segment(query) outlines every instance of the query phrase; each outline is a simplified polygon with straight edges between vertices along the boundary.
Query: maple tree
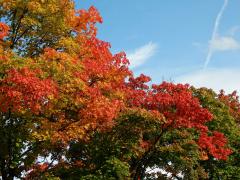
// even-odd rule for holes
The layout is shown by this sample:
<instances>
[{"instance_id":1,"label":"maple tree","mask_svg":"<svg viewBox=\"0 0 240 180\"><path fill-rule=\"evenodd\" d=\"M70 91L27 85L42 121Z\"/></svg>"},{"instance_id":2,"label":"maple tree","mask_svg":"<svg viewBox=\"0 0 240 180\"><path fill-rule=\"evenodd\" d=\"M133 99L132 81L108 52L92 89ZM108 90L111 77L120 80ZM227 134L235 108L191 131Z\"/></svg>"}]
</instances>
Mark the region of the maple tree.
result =
<instances>
[{"instance_id":1,"label":"maple tree","mask_svg":"<svg viewBox=\"0 0 240 180\"><path fill-rule=\"evenodd\" d=\"M199 98L200 102L201 102L202 106L208 108L210 112L214 115L213 120L214 121L208 122L209 129L217 131L221 131L228 139L228 143L231 148L232 152L228 159L225 161L218 161L212 157L208 157L207 161L202 161L201 163L209 173L209 177L214 178L235 179L239 179L240 170L239 161L240 156L239 155L239 151L240 143L239 139L240 135L239 122L239 102L238 97L235 92L231 93L232 94L226 95L222 90L218 95L213 91L209 89L203 88L197 89L193 88L194 95Z\"/></svg>"},{"instance_id":2,"label":"maple tree","mask_svg":"<svg viewBox=\"0 0 240 180\"><path fill-rule=\"evenodd\" d=\"M0 18L4 21L0 23L0 128L0 174L3 180L16 178L33 179L99 179L121 179L168 178L166 174L159 171L149 170L155 168L164 170L173 178L182 179L215 178L221 172L225 173L224 177L231 177L226 175L229 171L220 167L222 161L232 168L231 172L239 168L239 164L234 164L239 158L239 125L239 102L236 94L227 96L222 93L217 96L209 91L199 90L192 88L188 85L176 84L164 82L158 85L149 85L150 77L143 75L135 77L128 67L129 62L124 51L113 55L110 50L110 44L97 38L97 32L96 23L102 23L102 19L97 9L92 6L87 10L75 10L73 0L2 0L0 4ZM232 127L226 124L223 117L227 117L228 122L232 123ZM210 97L204 100L204 93ZM219 102L225 105L218 107Z\"/></svg>"}]
</instances>

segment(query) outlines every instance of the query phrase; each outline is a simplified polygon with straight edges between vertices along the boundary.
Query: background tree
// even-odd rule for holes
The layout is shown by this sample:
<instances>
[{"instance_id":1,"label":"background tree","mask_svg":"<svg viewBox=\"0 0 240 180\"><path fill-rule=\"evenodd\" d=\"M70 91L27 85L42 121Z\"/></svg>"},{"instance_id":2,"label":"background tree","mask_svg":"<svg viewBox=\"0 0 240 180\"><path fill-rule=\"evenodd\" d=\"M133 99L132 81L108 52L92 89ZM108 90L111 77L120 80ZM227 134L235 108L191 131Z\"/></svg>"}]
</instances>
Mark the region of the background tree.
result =
<instances>
[{"instance_id":1,"label":"background tree","mask_svg":"<svg viewBox=\"0 0 240 180\"><path fill-rule=\"evenodd\" d=\"M207 123L208 127L213 131L217 131L223 132L228 139L228 143L233 152L232 152L227 161L220 161L212 157L208 157L206 161L202 161L201 164L206 170L209 174L209 179L219 178L224 179L239 179L240 169L239 160L240 156L239 155L240 141L239 114L239 102L238 97L235 92L226 96L222 90L218 95L213 91L209 89L203 88L197 89L193 88L193 92L196 97L198 97L203 107L207 108L212 113L214 117L213 121Z\"/></svg>"}]
</instances>

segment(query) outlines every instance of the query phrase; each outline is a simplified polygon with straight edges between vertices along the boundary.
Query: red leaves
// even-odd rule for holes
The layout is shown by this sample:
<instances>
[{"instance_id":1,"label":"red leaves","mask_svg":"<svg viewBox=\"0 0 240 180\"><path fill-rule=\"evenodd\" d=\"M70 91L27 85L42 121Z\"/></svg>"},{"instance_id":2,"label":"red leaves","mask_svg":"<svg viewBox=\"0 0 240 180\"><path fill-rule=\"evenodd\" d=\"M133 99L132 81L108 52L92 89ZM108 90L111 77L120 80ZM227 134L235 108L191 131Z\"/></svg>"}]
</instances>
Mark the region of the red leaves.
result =
<instances>
[{"instance_id":1,"label":"red leaves","mask_svg":"<svg viewBox=\"0 0 240 180\"><path fill-rule=\"evenodd\" d=\"M34 64L36 70L29 70L27 63L20 70L11 69L1 81L0 90L0 110L4 112L11 110L14 112L24 112L29 111L36 114L43 111L51 101L51 96L56 97L58 87L59 95L54 101L53 108L48 112L49 117L45 118L42 124L43 130L50 131L55 136L55 140L59 140L66 139L65 142L75 139L88 139L84 136L91 130L97 130L104 131L108 130L114 126L114 122L122 109L137 109L145 111L163 121L163 126L161 130L165 130L177 128L194 128L201 133L198 143L200 148L204 150L208 150L210 154L219 159L225 159L232 152L226 146L227 141L222 133L214 132L212 136L208 136L209 131L205 123L212 120L212 114L206 109L201 106L197 98L194 98L188 85L176 84L164 82L162 84L149 86L151 78L142 74L135 79L128 68L129 62L124 52L113 55L110 50L110 43L99 40L96 36L96 23L103 21L95 7L91 7L87 10L79 10L70 23L74 31L73 36L69 44L75 43L76 47L73 54L69 53L62 46L61 51L51 48L46 48L43 55L33 60ZM239 110L238 100L235 94L226 97L221 93L220 98L225 103L229 104L232 109L236 108ZM0 23L0 39L2 40L8 33L9 28L6 24ZM139 145L145 150L149 148L150 142L142 140ZM46 76L50 76L54 79L44 78L40 78L41 70ZM55 117L53 121L50 116Z\"/></svg>"},{"instance_id":2,"label":"red leaves","mask_svg":"<svg viewBox=\"0 0 240 180\"><path fill-rule=\"evenodd\" d=\"M213 136L208 136L207 133L209 132L208 128L205 123L212 120L212 114L206 109L201 106L197 98L193 97L192 93L189 88L189 85L176 84L164 82L159 85L152 85L151 90L146 83L151 79L143 75L139 76L141 77L135 78L130 78L128 85L130 87L129 94L129 102L131 106L135 106L145 108L149 110L157 111L165 116L166 120L164 127L165 129L172 128L194 128L199 131L201 135L198 141L200 148L207 150L216 158L225 160L230 153L231 155L231 149L226 148L227 140L222 133L217 132L213 132Z\"/></svg>"},{"instance_id":3,"label":"red leaves","mask_svg":"<svg viewBox=\"0 0 240 180\"><path fill-rule=\"evenodd\" d=\"M166 126L172 126L176 128L182 127L191 128L195 128L199 130L207 130L207 128L204 124L212 119L212 116L207 109L202 108L197 98L193 97L188 85L184 85L180 84L175 85L172 83L163 82L161 85L153 85L153 90L149 94L150 98L148 98L148 102L146 102L146 106L150 109L154 109L158 110L164 114L168 121Z\"/></svg>"},{"instance_id":4,"label":"red leaves","mask_svg":"<svg viewBox=\"0 0 240 180\"><path fill-rule=\"evenodd\" d=\"M38 177L41 176L47 169L48 171L48 169L50 165L49 163L45 162L46 163L38 164L34 164L30 169L27 175L24 179L29 180L36 178L34 177Z\"/></svg>"},{"instance_id":5,"label":"red leaves","mask_svg":"<svg viewBox=\"0 0 240 180\"><path fill-rule=\"evenodd\" d=\"M0 107L1 111L6 112L9 108L13 111L26 111L28 108L32 113L37 113L41 110L43 106L46 106L49 102L48 97L52 95L52 96L56 94L56 88L53 82L49 79L45 79L41 80L41 79L37 77L37 73L26 68L21 68L23 69L17 70L13 69L9 71L6 78L1 81L1 85L0 90L1 94L0 101Z\"/></svg>"},{"instance_id":6,"label":"red leaves","mask_svg":"<svg viewBox=\"0 0 240 180\"><path fill-rule=\"evenodd\" d=\"M210 154L214 156L214 157L218 159L225 160L227 159L228 155L230 155L232 151L228 148L226 146L227 140L225 136L224 138L224 134L215 131L212 136L208 136L206 132L202 132L199 138L198 143L201 148L204 149L208 150Z\"/></svg>"},{"instance_id":7,"label":"red leaves","mask_svg":"<svg viewBox=\"0 0 240 180\"><path fill-rule=\"evenodd\" d=\"M148 83L151 80L150 77L146 76L142 74L140 76L136 78L130 77L128 82L127 85L129 89L127 93L128 95L128 102L130 106L140 107L146 104L146 99L150 98L149 97L147 91L149 88L149 86L144 83Z\"/></svg>"},{"instance_id":8,"label":"red leaves","mask_svg":"<svg viewBox=\"0 0 240 180\"><path fill-rule=\"evenodd\" d=\"M9 27L4 23L0 22L0 40L3 40L4 37L8 35Z\"/></svg>"},{"instance_id":9,"label":"red leaves","mask_svg":"<svg viewBox=\"0 0 240 180\"><path fill-rule=\"evenodd\" d=\"M134 89L130 92L131 96L131 101L132 105L138 106L142 106L150 110L157 110L161 113L164 114L168 121L166 126L172 126L176 128L183 127L191 128L194 127L200 130L207 130L207 128L204 124L212 119L212 115L206 109L202 108L198 100L193 97L188 85L176 84L164 82L159 85L153 85L151 90L145 83L151 79L143 75L142 75L135 79L130 79L129 86Z\"/></svg>"},{"instance_id":10,"label":"red leaves","mask_svg":"<svg viewBox=\"0 0 240 180\"><path fill-rule=\"evenodd\" d=\"M144 83L147 83L151 81L151 78L143 74L140 75L140 76L136 78L130 77L129 79L129 83L128 85L133 88L136 89L140 89L142 90L147 89L150 87Z\"/></svg>"}]
</instances>

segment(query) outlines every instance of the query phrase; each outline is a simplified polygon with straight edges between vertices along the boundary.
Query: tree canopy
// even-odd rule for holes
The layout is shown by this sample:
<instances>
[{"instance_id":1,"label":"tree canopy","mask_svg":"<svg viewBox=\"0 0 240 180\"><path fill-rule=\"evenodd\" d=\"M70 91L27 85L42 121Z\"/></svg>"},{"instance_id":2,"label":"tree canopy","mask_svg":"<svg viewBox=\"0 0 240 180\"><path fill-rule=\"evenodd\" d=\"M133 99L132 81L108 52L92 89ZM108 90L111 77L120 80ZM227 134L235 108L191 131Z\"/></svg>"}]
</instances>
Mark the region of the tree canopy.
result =
<instances>
[{"instance_id":1,"label":"tree canopy","mask_svg":"<svg viewBox=\"0 0 240 180\"><path fill-rule=\"evenodd\" d=\"M0 151L0 176L4 180L11 180L15 178L26 179L104 179L136 179L240 179L240 104L236 91L228 95L222 91L218 94L207 88L194 88L187 84L177 84L166 82L150 85L150 77L143 75L136 77L129 68L129 62L124 52L112 54L109 43L101 40L97 36L96 23L102 23L102 18L96 8L92 6L87 10L76 10L72 0L3 0L0 3Z\"/></svg>"}]
</instances>

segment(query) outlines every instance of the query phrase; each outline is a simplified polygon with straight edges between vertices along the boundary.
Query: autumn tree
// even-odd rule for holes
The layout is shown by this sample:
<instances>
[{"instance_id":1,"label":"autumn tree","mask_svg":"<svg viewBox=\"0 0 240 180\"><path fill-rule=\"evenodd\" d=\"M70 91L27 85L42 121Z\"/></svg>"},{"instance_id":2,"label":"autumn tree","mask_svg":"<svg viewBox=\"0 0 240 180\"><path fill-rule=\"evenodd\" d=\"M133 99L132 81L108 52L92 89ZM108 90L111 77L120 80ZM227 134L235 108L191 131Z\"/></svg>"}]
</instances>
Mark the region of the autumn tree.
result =
<instances>
[{"instance_id":1,"label":"autumn tree","mask_svg":"<svg viewBox=\"0 0 240 180\"><path fill-rule=\"evenodd\" d=\"M1 95L0 99L2 144L1 155L1 174L4 180L23 176L37 168L39 159L43 159L51 155L51 160L60 162L63 154L71 141L84 139L86 142L90 137L92 131L99 130L103 131L111 128L114 124L113 120L123 107L124 94L121 90L127 76L131 74L126 66L128 62L123 52L112 56L109 50L110 45L96 38L96 32L95 23L103 21L93 6L86 10L74 11L71 1L41 1L27 1L1 1L1 18L6 22L1 24ZM52 163L48 163L47 170L51 167Z\"/></svg>"},{"instance_id":2,"label":"autumn tree","mask_svg":"<svg viewBox=\"0 0 240 180\"><path fill-rule=\"evenodd\" d=\"M236 155L239 150L239 145L235 144L239 135L236 125L236 133L228 130L228 126L222 126L221 113L217 114L222 108L212 111L211 102L202 100L201 93L192 89L189 85L175 84L164 82L162 84L149 86L150 78L142 74L136 78L128 68L129 63L124 52L112 54L110 50L110 44L97 38L97 32L96 23L102 23L102 19L98 11L93 6L86 10L75 10L73 0L1 0L0 5L0 79L0 174L3 180L8 180L16 178L35 179L118 179L170 178L160 171L150 170L155 168L164 170L170 174L171 178L199 179L217 176L208 167L218 166L222 161L234 167L240 166L233 162L240 157ZM229 122L239 121L239 103L237 97L220 94L217 101L222 102L225 116L230 110Z\"/></svg>"},{"instance_id":3,"label":"autumn tree","mask_svg":"<svg viewBox=\"0 0 240 180\"><path fill-rule=\"evenodd\" d=\"M228 139L228 144L232 151L231 155L229 157L226 161L220 161L206 154L206 160L199 163L205 168L209 175L210 179L218 178L225 179L239 179L240 177L239 151L240 145L240 131L239 120L240 106L238 97L235 91L231 94L227 95L222 91L218 94L211 90L206 88L202 88L198 89L192 88L193 90L194 96L198 97L203 107L207 108L214 116L212 121L207 124L209 128L213 131L219 131L223 133Z\"/></svg>"},{"instance_id":4,"label":"autumn tree","mask_svg":"<svg viewBox=\"0 0 240 180\"><path fill-rule=\"evenodd\" d=\"M44 47L53 47L57 48L59 43L61 39L67 38L71 36L71 29L70 25L66 22L70 20L73 16L74 11L73 2L70 0L29 0L25 1L11 0L2 0L0 3L0 18L8 24L10 28L10 32L8 38L7 37L9 47L15 50L19 55L24 56L36 56L43 52Z\"/></svg>"}]
</instances>

